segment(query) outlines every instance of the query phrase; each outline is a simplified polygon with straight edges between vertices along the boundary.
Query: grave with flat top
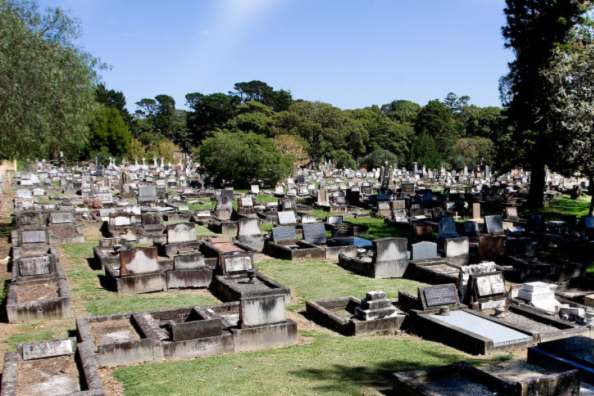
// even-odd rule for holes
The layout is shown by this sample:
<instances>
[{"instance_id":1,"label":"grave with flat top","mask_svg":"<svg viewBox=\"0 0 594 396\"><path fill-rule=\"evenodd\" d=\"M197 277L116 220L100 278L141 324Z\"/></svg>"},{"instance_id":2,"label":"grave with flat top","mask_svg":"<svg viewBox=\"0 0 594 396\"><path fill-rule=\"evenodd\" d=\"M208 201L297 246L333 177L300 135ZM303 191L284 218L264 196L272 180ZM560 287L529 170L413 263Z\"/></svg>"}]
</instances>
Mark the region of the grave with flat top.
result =
<instances>
[{"instance_id":1,"label":"grave with flat top","mask_svg":"<svg viewBox=\"0 0 594 396\"><path fill-rule=\"evenodd\" d=\"M279 258L292 261L311 260L321 260L325 259L325 250L317 246L306 241L302 241L297 239L296 231L294 227L285 226L287 227L276 227L271 230L272 238L267 241L266 248L269 255Z\"/></svg>"}]
</instances>

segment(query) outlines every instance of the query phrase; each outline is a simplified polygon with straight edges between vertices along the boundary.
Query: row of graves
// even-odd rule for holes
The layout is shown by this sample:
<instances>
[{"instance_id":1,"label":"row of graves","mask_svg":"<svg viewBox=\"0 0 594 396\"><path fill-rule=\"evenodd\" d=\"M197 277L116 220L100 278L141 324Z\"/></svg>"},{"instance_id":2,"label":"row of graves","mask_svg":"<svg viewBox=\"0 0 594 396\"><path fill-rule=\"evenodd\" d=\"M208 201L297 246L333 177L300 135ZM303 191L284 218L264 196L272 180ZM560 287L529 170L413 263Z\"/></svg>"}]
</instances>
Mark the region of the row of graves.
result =
<instances>
[{"instance_id":1,"label":"row of graves","mask_svg":"<svg viewBox=\"0 0 594 396\"><path fill-rule=\"evenodd\" d=\"M64 384L64 393L85 391L89 394L103 394L96 367L169 359L180 359L297 344L297 324L286 317L284 305L290 301L290 289L259 273L256 267L261 253L286 260L334 260L351 272L375 278L409 278L433 285L419 289L417 295L401 291L396 303L381 291L369 291L363 300L353 296L307 301L306 310L311 319L344 335L355 336L402 329L476 355L531 347L527 363L545 362L529 380L487 373L463 364L394 375L395 394L433 395L438 394L579 394L582 382L592 384L592 357L593 282L584 276L584 266L543 262L535 253L548 230L532 229L511 215L480 217L480 205L496 198L481 186L498 183L486 169L458 174L425 170L397 170L298 172L281 188L262 192L254 185L248 194L236 194L232 189L214 190L181 186L179 177L191 176L192 169L138 168L125 171L112 166L90 172L88 195L82 199L90 218L101 224L103 237L94 251L94 265L105 270L103 286L123 294L157 292L179 288L207 288L222 300L221 304L78 318L76 338L19 345L17 352L6 355L1 391L17 394L19 388ZM14 271L45 272L67 285L47 229L52 226L51 214L41 210L36 223L22 210L15 235ZM384 238L371 241L360 237L370 232L367 227L345 220L345 216L366 216L368 208L391 225L412 231L413 238ZM55 256L47 267L18 263L28 247L38 254ZM216 202L215 210L187 211L179 208L193 202ZM323 221L307 213L307 200L331 213ZM196 222L219 234L234 234L235 238L196 235ZM256 201L259 194L277 195L279 203L261 204ZM441 194L417 188L432 184L451 189ZM169 176L177 178L163 189L153 183ZM119 196L112 197L112 188L119 179ZM261 224L273 224L271 232L262 233ZM46 375L36 378L26 373L42 371ZM457 214L470 220L464 223L455 222ZM32 246L40 244L44 224L44 247ZM134 247L133 243L153 244L149 247ZM86 220L72 211L74 221ZM22 375L35 383L17 381ZM89 199L101 200L89 208ZM183 221L165 226L163 221ZM125 202L136 197L137 205ZM81 203L68 201L76 209ZM510 287L505 280L519 282ZM472 185L466 192L460 186Z\"/></svg>"}]
</instances>

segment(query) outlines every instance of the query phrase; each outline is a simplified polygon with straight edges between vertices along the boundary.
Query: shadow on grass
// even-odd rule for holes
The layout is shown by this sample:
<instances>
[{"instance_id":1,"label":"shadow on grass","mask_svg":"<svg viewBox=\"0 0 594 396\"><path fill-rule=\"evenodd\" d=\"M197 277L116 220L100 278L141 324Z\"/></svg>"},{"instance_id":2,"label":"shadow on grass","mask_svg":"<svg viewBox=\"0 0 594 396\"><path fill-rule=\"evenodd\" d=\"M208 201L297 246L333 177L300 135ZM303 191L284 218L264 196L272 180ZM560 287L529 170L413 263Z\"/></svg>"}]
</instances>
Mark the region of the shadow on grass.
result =
<instances>
[{"instance_id":1,"label":"shadow on grass","mask_svg":"<svg viewBox=\"0 0 594 396\"><path fill-rule=\"evenodd\" d=\"M423 355L411 361L396 359L373 363L363 361L359 366L352 366L336 364L323 369L305 369L292 371L290 374L307 379L313 383L321 379L328 382L328 385L317 386L311 389L324 393L336 391L336 382L349 381L353 387L365 387L376 388L382 393L388 395L395 395L392 390L392 374L396 372L420 370L436 366L422 362L427 359L442 362L438 365L449 365L463 360L474 366L497 363L511 359L513 355L500 355L487 359L465 358L459 354L440 352L429 350L424 351Z\"/></svg>"}]
</instances>

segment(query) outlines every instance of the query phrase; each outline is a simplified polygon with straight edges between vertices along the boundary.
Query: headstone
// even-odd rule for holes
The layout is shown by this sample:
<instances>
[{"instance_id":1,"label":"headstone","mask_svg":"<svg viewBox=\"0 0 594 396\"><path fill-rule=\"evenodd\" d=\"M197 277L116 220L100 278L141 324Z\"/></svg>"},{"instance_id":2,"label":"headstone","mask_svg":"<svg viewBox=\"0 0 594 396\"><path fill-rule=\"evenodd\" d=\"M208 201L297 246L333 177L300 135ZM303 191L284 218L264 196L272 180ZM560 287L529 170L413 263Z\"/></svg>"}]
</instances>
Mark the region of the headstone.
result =
<instances>
[{"instance_id":1,"label":"headstone","mask_svg":"<svg viewBox=\"0 0 594 396\"><path fill-rule=\"evenodd\" d=\"M74 221L72 213L66 212L52 212L50 215L50 223L53 224L65 224L65 223L69 224L74 223Z\"/></svg>"},{"instance_id":2,"label":"headstone","mask_svg":"<svg viewBox=\"0 0 594 396\"><path fill-rule=\"evenodd\" d=\"M238 238L245 236L253 236L262 234L260 226L260 220L251 218L243 218L238 220L238 235L237 233Z\"/></svg>"},{"instance_id":3,"label":"headstone","mask_svg":"<svg viewBox=\"0 0 594 396\"><path fill-rule=\"evenodd\" d=\"M46 232L44 231L22 231L21 236L22 242L23 244L36 243L46 243Z\"/></svg>"},{"instance_id":4,"label":"headstone","mask_svg":"<svg viewBox=\"0 0 594 396\"><path fill-rule=\"evenodd\" d=\"M480 219L481 217L481 210L480 203L474 203L473 206L473 219Z\"/></svg>"},{"instance_id":5,"label":"headstone","mask_svg":"<svg viewBox=\"0 0 594 396\"><path fill-rule=\"evenodd\" d=\"M195 254L179 255L174 257L174 270L194 270L206 267L205 266L204 255L197 253Z\"/></svg>"},{"instance_id":6,"label":"headstone","mask_svg":"<svg viewBox=\"0 0 594 396\"><path fill-rule=\"evenodd\" d=\"M73 354L74 350L71 339L60 339L62 340L43 341L26 343L19 346L21 350L22 358L25 361L46 358L54 357Z\"/></svg>"},{"instance_id":7,"label":"headstone","mask_svg":"<svg viewBox=\"0 0 594 396\"><path fill-rule=\"evenodd\" d=\"M487 297L495 295L503 294L506 292L505 287L505 282L502 274L501 273L497 274L481 276L476 277L475 280L477 289L477 293L479 297Z\"/></svg>"},{"instance_id":8,"label":"headstone","mask_svg":"<svg viewBox=\"0 0 594 396\"><path fill-rule=\"evenodd\" d=\"M424 288L423 292L427 307L432 307L448 305L455 304L457 303L456 289L454 285L448 284Z\"/></svg>"},{"instance_id":9,"label":"headstone","mask_svg":"<svg viewBox=\"0 0 594 396\"><path fill-rule=\"evenodd\" d=\"M308 224L303 224L303 236L305 240L309 243L314 244L326 244L327 239L326 236L326 232L325 227L323 223L312 223Z\"/></svg>"},{"instance_id":10,"label":"headstone","mask_svg":"<svg viewBox=\"0 0 594 396\"><path fill-rule=\"evenodd\" d=\"M137 247L132 249L120 250L120 275L123 276L133 275L159 271L160 268L158 263L157 254L157 249L154 247Z\"/></svg>"},{"instance_id":11,"label":"headstone","mask_svg":"<svg viewBox=\"0 0 594 396\"><path fill-rule=\"evenodd\" d=\"M497 271L495 263L491 262L487 262L478 264L465 266L460 268L459 276L458 281L458 289L460 293L461 299L462 302L466 301L468 282L471 275L477 275L485 273L493 272Z\"/></svg>"},{"instance_id":12,"label":"headstone","mask_svg":"<svg viewBox=\"0 0 594 396\"><path fill-rule=\"evenodd\" d=\"M437 252L437 244L432 242L423 241L412 245L412 255L411 260L421 260L432 259L438 257Z\"/></svg>"},{"instance_id":13,"label":"headstone","mask_svg":"<svg viewBox=\"0 0 594 396\"><path fill-rule=\"evenodd\" d=\"M498 234L503 233L503 226L502 219L500 215L493 215L489 216L485 216L485 225L487 233L492 234Z\"/></svg>"},{"instance_id":14,"label":"headstone","mask_svg":"<svg viewBox=\"0 0 594 396\"><path fill-rule=\"evenodd\" d=\"M402 277L408 265L407 239L403 238L383 238L372 241L373 245L375 270L375 279L379 278Z\"/></svg>"},{"instance_id":15,"label":"headstone","mask_svg":"<svg viewBox=\"0 0 594 396\"><path fill-rule=\"evenodd\" d=\"M196 234L195 225L192 223L179 223L175 224L167 225L167 242L171 243L196 242Z\"/></svg>"},{"instance_id":16,"label":"headstone","mask_svg":"<svg viewBox=\"0 0 594 396\"><path fill-rule=\"evenodd\" d=\"M157 191L156 186L140 186L139 188L138 203L142 202L155 201L158 199L157 196Z\"/></svg>"},{"instance_id":17,"label":"headstone","mask_svg":"<svg viewBox=\"0 0 594 396\"><path fill-rule=\"evenodd\" d=\"M19 271L19 276L31 276L49 274L51 271L51 262L49 256L39 256L37 257L29 257L21 258L18 265Z\"/></svg>"},{"instance_id":18,"label":"headstone","mask_svg":"<svg viewBox=\"0 0 594 396\"><path fill-rule=\"evenodd\" d=\"M279 224L281 225L296 224L297 222L294 211L287 211L283 212L277 212Z\"/></svg>"},{"instance_id":19,"label":"headstone","mask_svg":"<svg viewBox=\"0 0 594 396\"><path fill-rule=\"evenodd\" d=\"M439 223L438 230L439 237L443 239L457 237L455 220L452 218L446 218L441 219Z\"/></svg>"},{"instance_id":20,"label":"headstone","mask_svg":"<svg viewBox=\"0 0 594 396\"><path fill-rule=\"evenodd\" d=\"M289 240L296 239L296 232L294 227L276 227L272 229L272 237L273 241Z\"/></svg>"},{"instance_id":21,"label":"headstone","mask_svg":"<svg viewBox=\"0 0 594 396\"><path fill-rule=\"evenodd\" d=\"M241 252L228 252L230 253L221 254L219 258L220 265L222 266L222 270L224 274L240 273L248 271L253 269L253 262L251 256L245 253Z\"/></svg>"},{"instance_id":22,"label":"headstone","mask_svg":"<svg viewBox=\"0 0 594 396\"><path fill-rule=\"evenodd\" d=\"M246 298L241 299L240 306L240 324L241 328L246 328L271 325L286 322L285 303L285 299L283 295L275 295L273 296Z\"/></svg>"}]
</instances>

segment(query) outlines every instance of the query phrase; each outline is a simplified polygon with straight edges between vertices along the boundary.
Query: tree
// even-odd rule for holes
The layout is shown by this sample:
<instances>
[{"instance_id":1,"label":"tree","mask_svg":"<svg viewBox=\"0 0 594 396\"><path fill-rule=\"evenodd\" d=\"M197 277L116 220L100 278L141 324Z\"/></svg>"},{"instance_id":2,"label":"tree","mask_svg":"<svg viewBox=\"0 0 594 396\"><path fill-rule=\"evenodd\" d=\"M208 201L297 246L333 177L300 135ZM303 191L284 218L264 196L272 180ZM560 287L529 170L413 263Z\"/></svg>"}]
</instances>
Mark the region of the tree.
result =
<instances>
[{"instance_id":1,"label":"tree","mask_svg":"<svg viewBox=\"0 0 594 396\"><path fill-rule=\"evenodd\" d=\"M108 91L104 84L98 84L96 88L95 95L95 101L108 108L115 108L119 111L122 118L130 128L130 124L132 121L132 116L126 108L126 100L124 94L120 91L116 91L112 89Z\"/></svg>"},{"instance_id":2,"label":"tree","mask_svg":"<svg viewBox=\"0 0 594 396\"><path fill-rule=\"evenodd\" d=\"M102 106L97 109L95 118L89 123L90 135L88 150L92 153L97 152L108 153L115 157L119 158L126 154L130 148L132 137L127 127L118 110L114 108L107 108Z\"/></svg>"},{"instance_id":3,"label":"tree","mask_svg":"<svg viewBox=\"0 0 594 396\"><path fill-rule=\"evenodd\" d=\"M253 101L254 102L259 102L271 108L278 112L287 110L293 102L292 94L288 91L283 90L275 91L272 87L265 83L257 80L249 82L236 83L234 86L234 91L230 91L228 95L239 97L242 103Z\"/></svg>"},{"instance_id":4,"label":"tree","mask_svg":"<svg viewBox=\"0 0 594 396\"><path fill-rule=\"evenodd\" d=\"M356 162L348 152L343 149L339 149L341 150L336 150L331 153L331 158L333 162L337 168L352 169L356 169Z\"/></svg>"},{"instance_id":5,"label":"tree","mask_svg":"<svg viewBox=\"0 0 594 396\"><path fill-rule=\"evenodd\" d=\"M443 102L445 107L449 109L452 115L457 114L455 113L460 113L463 108L467 106L470 100L470 96L464 96L458 97L455 93L450 92L446 97Z\"/></svg>"},{"instance_id":6,"label":"tree","mask_svg":"<svg viewBox=\"0 0 594 396\"><path fill-rule=\"evenodd\" d=\"M155 156L160 159L163 158L165 163L176 163L182 151L181 148L172 142L167 140L163 140L152 143L147 150L147 154L149 158L153 158Z\"/></svg>"},{"instance_id":7,"label":"tree","mask_svg":"<svg viewBox=\"0 0 594 396\"><path fill-rule=\"evenodd\" d=\"M409 160L408 163L408 167L412 168L414 162L417 162L420 167L424 165L429 168L436 169L442 165L442 159L435 142L431 135L425 132L420 135L413 143L411 147Z\"/></svg>"},{"instance_id":8,"label":"tree","mask_svg":"<svg viewBox=\"0 0 594 396\"><path fill-rule=\"evenodd\" d=\"M193 110L188 115L188 125L190 137L193 144L197 144L204 139L212 134L212 132L219 130L226 122L234 117L236 113L236 107L241 104L241 98L238 96L232 96L221 93L206 95L199 93L186 94L186 104Z\"/></svg>"},{"instance_id":9,"label":"tree","mask_svg":"<svg viewBox=\"0 0 594 396\"><path fill-rule=\"evenodd\" d=\"M407 100L395 100L390 103L383 105L381 108L382 113L386 115L392 119L396 121L403 122L414 123L418 114L422 107L418 104Z\"/></svg>"},{"instance_id":10,"label":"tree","mask_svg":"<svg viewBox=\"0 0 594 396\"><path fill-rule=\"evenodd\" d=\"M462 138L457 140L453 146L451 157L455 159L455 161L450 160L451 167L459 169L465 166L472 167L478 166L483 158L487 163L492 165L495 149L493 142L489 139L478 137L474 137L470 138Z\"/></svg>"},{"instance_id":11,"label":"tree","mask_svg":"<svg viewBox=\"0 0 594 396\"><path fill-rule=\"evenodd\" d=\"M301 141L297 137L290 135L280 135L275 137L274 138L274 142L277 148L281 151L283 155L287 157L291 157L295 159L295 163L300 166L308 163L309 159L307 151Z\"/></svg>"},{"instance_id":12,"label":"tree","mask_svg":"<svg viewBox=\"0 0 594 396\"><path fill-rule=\"evenodd\" d=\"M274 186L276 182L285 178L291 173L294 158L283 156L282 152L276 147L273 140L253 133L243 133L215 132L213 136L205 139L197 152L199 161L207 175L206 179L218 186L229 185L237 187L247 187L252 184L261 182L268 187Z\"/></svg>"},{"instance_id":13,"label":"tree","mask_svg":"<svg viewBox=\"0 0 594 396\"><path fill-rule=\"evenodd\" d=\"M394 154L386 150L382 149L377 149L371 153L361 160L361 163L366 166L369 171L373 168L378 168L386 165L386 161L388 164L388 166L398 166L399 158Z\"/></svg>"},{"instance_id":14,"label":"tree","mask_svg":"<svg viewBox=\"0 0 594 396\"><path fill-rule=\"evenodd\" d=\"M367 140L369 135L360 123L352 119L340 109L326 103L302 101L292 104L288 111L276 114L273 118L274 126L269 133L272 136L284 134L290 134L299 136L306 142L309 155L313 161L318 161L324 158L332 158L332 152L343 149L352 157L357 158L365 153Z\"/></svg>"},{"instance_id":15,"label":"tree","mask_svg":"<svg viewBox=\"0 0 594 396\"><path fill-rule=\"evenodd\" d=\"M133 164L137 157L140 162L143 158L148 159L152 158L147 155L146 151L141 142L137 139L132 139L130 146L126 155L126 159Z\"/></svg>"},{"instance_id":16,"label":"tree","mask_svg":"<svg viewBox=\"0 0 594 396\"><path fill-rule=\"evenodd\" d=\"M454 124L451 112L443 103L436 99L428 102L426 106L421 109L417 116L414 129L417 135L428 134L433 138L440 152L443 152L456 137Z\"/></svg>"},{"instance_id":17,"label":"tree","mask_svg":"<svg viewBox=\"0 0 594 396\"><path fill-rule=\"evenodd\" d=\"M567 175L577 171L583 172L589 179L589 191L591 195L594 188L594 98L591 94L594 90L594 45L591 37L581 38L573 42L571 51L565 51L559 48L554 51L550 68L545 71L543 75L553 89L549 99L549 106L557 121L555 142L558 149L555 153L557 159L554 169ZM594 213L594 196L590 205L589 215Z\"/></svg>"},{"instance_id":18,"label":"tree","mask_svg":"<svg viewBox=\"0 0 594 396\"><path fill-rule=\"evenodd\" d=\"M509 65L509 73L500 80L500 87L503 105L507 108L510 119L515 125L514 139L515 145L509 154L515 154L515 163L529 167L532 172L528 203L531 207L538 208L542 207L545 181L545 165L552 163L556 159L548 154L553 150L551 135L556 115L551 110L549 98L554 89L542 73L550 67L554 49L565 46L570 38L573 28L583 21L584 1L572 0L506 0L505 15L508 23L502 29L506 47L514 51L516 58Z\"/></svg>"},{"instance_id":19,"label":"tree","mask_svg":"<svg viewBox=\"0 0 594 396\"><path fill-rule=\"evenodd\" d=\"M351 118L359 122L365 131L367 131L369 138L366 142L366 152L368 153L381 148L392 152L405 158L408 153L408 147L414 132L412 125L407 122L401 122L395 121L383 114L379 107L375 105L370 108L351 110L344 111Z\"/></svg>"},{"instance_id":20,"label":"tree","mask_svg":"<svg viewBox=\"0 0 594 396\"><path fill-rule=\"evenodd\" d=\"M48 8L45 14L40 14L36 1L0 0L0 159L52 158L59 155L60 150L69 158L76 156L85 148L89 132L88 124L93 115L94 99L94 87L98 79L97 72L102 66L98 59L73 44L81 33L80 23L58 8Z\"/></svg>"}]
</instances>

